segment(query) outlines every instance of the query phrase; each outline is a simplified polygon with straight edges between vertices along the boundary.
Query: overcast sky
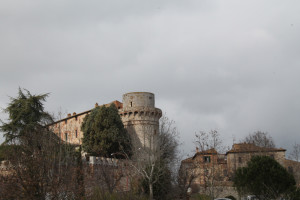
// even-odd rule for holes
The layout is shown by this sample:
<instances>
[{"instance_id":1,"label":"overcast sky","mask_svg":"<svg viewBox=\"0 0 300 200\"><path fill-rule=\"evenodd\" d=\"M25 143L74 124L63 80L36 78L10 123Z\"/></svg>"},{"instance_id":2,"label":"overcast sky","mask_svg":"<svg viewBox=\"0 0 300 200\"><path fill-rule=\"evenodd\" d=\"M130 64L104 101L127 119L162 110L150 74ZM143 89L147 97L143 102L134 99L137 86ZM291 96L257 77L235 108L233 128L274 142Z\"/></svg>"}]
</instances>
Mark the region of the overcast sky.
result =
<instances>
[{"instance_id":1,"label":"overcast sky","mask_svg":"<svg viewBox=\"0 0 300 200\"><path fill-rule=\"evenodd\" d=\"M182 148L185 153L191 155L195 148L193 142L195 132L215 129L219 131L225 144L231 146L234 139L238 141L250 133L259 130L267 132L273 137L277 146L289 149L296 142L300 144L300 0L253 0L249 1L215 0L137 0L133 1L119 0L106 0L80 1L74 0L28 1L0 0L0 107L5 108L9 102L9 96L16 96L19 87L28 89L32 94L51 93L44 107L50 112L56 113L61 109L68 112L80 112L93 108L95 103L103 104L116 100L122 101L122 93L141 91L153 92L156 96L156 107L161 108L171 119L175 120L183 143ZM0 119L6 119L7 115L0 113Z\"/></svg>"}]
</instances>

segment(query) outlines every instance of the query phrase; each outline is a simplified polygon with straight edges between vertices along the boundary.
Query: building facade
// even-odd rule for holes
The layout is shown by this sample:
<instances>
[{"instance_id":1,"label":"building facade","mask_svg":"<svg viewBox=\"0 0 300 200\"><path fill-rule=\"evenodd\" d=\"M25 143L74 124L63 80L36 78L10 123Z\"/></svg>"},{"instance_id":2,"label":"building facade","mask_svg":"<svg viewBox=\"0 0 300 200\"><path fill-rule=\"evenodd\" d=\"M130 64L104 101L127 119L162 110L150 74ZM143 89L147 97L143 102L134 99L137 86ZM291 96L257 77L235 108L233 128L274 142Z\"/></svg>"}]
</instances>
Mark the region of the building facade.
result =
<instances>
[{"instance_id":1,"label":"building facade","mask_svg":"<svg viewBox=\"0 0 300 200\"><path fill-rule=\"evenodd\" d=\"M240 143L238 144L233 144L232 149L223 154L219 154L215 149L211 149L199 152L197 148L194 156L186 159L181 162L181 173L185 173L185 183L195 192L204 193L218 197L222 197L231 195L237 197L239 197L233 186L232 178L236 170L240 167L246 167L252 156L261 155L269 156L273 158L295 176L298 187L300 183L300 176L299 172L300 166L299 162L289 160L285 158L285 149L279 148L267 148L255 146L254 144Z\"/></svg>"},{"instance_id":2,"label":"building facade","mask_svg":"<svg viewBox=\"0 0 300 200\"><path fill-rule=\"evenodd\" d=\"M143 147L153 149L157 148L155 141L157 141L157 136L159 129L159 120L162 115L162 111L158 108L155 107L155 96L153 93L145 92L133 92L124 94L122 102L116 100L108 104L101 105L103 106L109 106L112 104L114 104L118 110L124 126L127 130L131 137L133 142L136 147ZM82 144L83 133L81 130L81 125L86 115L87 115L93 110L89 110L77 114L75 111L73 114L68 114L67 117L57 121L53 123L49 126L52 131L57 135L64 141L71 144L78 145ZM98 103L96 103L94 107L99 107Z\"/></svg>"}]
</instances>

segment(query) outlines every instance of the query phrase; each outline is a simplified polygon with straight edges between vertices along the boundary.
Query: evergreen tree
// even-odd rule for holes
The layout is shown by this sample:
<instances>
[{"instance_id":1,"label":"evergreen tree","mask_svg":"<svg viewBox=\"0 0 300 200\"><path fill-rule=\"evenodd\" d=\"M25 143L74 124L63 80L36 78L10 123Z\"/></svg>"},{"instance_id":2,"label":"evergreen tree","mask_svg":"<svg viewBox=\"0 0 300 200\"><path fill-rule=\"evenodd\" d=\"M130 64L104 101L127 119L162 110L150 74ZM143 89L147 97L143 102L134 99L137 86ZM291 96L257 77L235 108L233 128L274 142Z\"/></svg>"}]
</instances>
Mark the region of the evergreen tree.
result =
<instances>
[{"instance_id":1,"label":"evergreen tree","mask_svg":"<svg viewBox=\"0 0 300 200\"><path fill-rule=\"evenodd\" d=\"M287 170L276 161L272 158L268 156L254 156L248 163L246 167L240 168L236 171L233 181L234 181L234 185L237 189L240 194L252 194L256 195L260 199L277 199L281 195L286 193L290 191L294 187L296 183L294 178L291 174L287 172Z\"/></svg>"},{"instance_id":2,"label":"evergreen tree","mask_svg":"<svg viewBox=\"0 0 300 200\"><path fill-rule=\"evenodd\" d=\"M9 114L9 118L7 123L2 122L0 128L5 134L6 140L6 144L1 147L3 151L0 159L4 159L8 161L11 166L9 176L0 173L0 199L51 199L67 199L71 194L77 197L81 197L83 193L78 186L82 183L80 175L80 163L76 163L76 158L74 154L74 146L63 144L58 136L49 130L46 125L53 120L51 117L44 109L43 104L48 94L38 95L31 95L29 91L24 92L20 89L17 97L12 99L5 111ZM77 191L80 191L77 196Z\"/></svg>"},{"instance_id":3,"label":"evergreen tree","mask_svg":"<svg viewBox=\"0 0 300 200\"><path fill-rule=\"evenodd\" d=\"M84 135L82 144L83 150L93 155L99 156L110 157L115 153L119 153L120 154L114 154L118 157L122 156L120 153L125 153L126 155L130 155L130 138L122 122L117 109L114 104L110 104L112 105L108 107L105 106L97 107L91 111L91 113L86 116L82 124L81 129Z\"/></svg>"},{"instance_id":4,"label":"evergreen tree","mask_svg":"<svg viewBox=\"0 0 300 200\"><path fill-rule=\"evenodd\" d=\"M0 129L4 134L7 143L13 142L16 138L20 142L26 140L27 134L40 128L49 123L53 121L51 115L44 110L43 103L48 95L49 94L35 95L31 95L29 91L25 90L26 94L19 87L18 97L16 98L10 97L11 101L6 109L3 111L9 114L8 123L2 122Z\"/></svg>"}]
</instances>

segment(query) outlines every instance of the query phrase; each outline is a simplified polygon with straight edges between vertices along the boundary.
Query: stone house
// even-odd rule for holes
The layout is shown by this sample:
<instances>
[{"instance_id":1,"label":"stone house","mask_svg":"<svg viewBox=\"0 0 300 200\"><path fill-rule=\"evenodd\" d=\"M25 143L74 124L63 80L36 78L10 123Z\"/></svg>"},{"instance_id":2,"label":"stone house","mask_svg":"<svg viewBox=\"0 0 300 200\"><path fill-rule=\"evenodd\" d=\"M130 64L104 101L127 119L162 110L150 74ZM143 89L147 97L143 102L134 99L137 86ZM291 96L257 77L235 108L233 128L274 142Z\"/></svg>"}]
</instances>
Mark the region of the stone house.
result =
<instances>
[{"instance_id":1,"label":"stone house","mask_svg":"<svg viewBox=\"0 0 300 200\"><path fill-rule=\"evenodd\" d=\"M233 144L232 148L224 154L219 154L215 149L211 149L199 152L197 148L194 156L186 159L181 162L181 171L186 172L186 184L192 188L193 192L197 192L209 194L218 197L222 197L230 195L237 197L238 195L233 186L232 177L237 168L246 166L248 161L250 161L251 157L257 155L265 155L273 158L283 166L291 173L293 173L297 183L299 186L300 180L299 169L300 163L295 161L289 160L285 158L285 149L279 148L267 148L255 146L254 144L241 143L237 144Z\"/></svg>"}]
</instances>

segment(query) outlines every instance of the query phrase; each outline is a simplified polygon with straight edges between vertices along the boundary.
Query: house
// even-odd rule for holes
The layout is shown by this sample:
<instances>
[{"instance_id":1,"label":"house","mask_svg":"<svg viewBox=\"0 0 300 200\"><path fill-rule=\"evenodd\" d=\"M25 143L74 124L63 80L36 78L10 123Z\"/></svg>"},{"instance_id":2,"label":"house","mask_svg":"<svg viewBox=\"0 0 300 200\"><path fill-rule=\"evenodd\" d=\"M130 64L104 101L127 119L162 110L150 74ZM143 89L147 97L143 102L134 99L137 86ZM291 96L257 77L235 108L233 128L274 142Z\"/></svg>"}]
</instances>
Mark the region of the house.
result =
<instances>
[{"instance_id":1,"label":"house","mask_svg":"<svg viewBox=\"0 0 300 200\"><path fill-rule=\"evenodd\" d=\"M291 173L293 173L297 183L299 186L300 180L299 170L300 168L300 163L295 161L289 160L285 158L285 149L279 148L272 148L260 147L253 144L245 143L240 143L236 144L233 144L232 148L224 154L220 154L214 148L202 151L197 148L194 156L181 161L181 173L185 173L186 186L191 188L193 192L205 193L217 197L222 197L231 195L237 197L238 195L233 186L232 178L236 170L240 167L245 167L252 157L258 155L265 155L273 158L283 166Z\"/></svg>"}]
</instances>

